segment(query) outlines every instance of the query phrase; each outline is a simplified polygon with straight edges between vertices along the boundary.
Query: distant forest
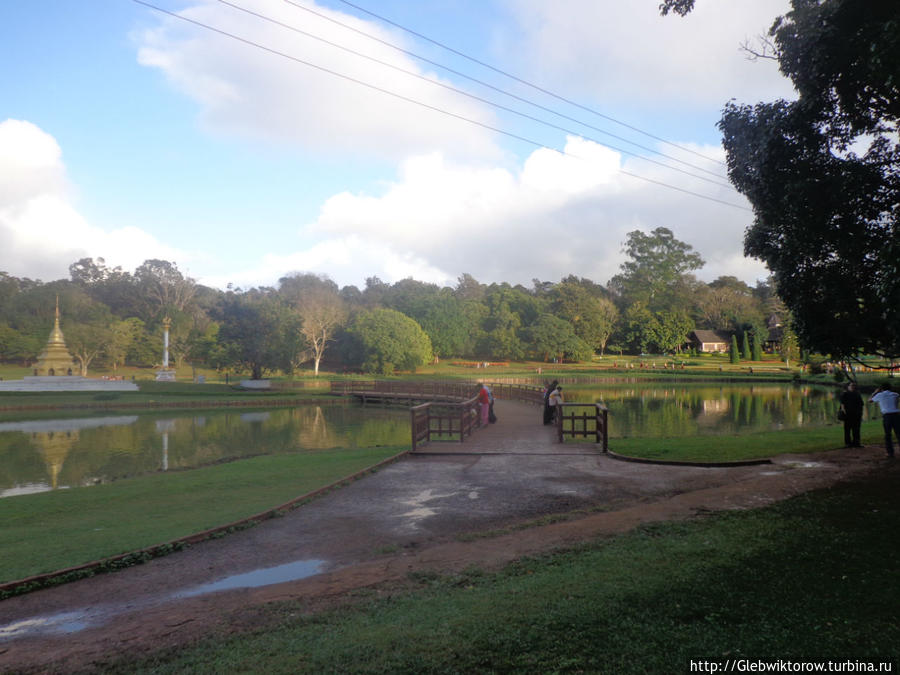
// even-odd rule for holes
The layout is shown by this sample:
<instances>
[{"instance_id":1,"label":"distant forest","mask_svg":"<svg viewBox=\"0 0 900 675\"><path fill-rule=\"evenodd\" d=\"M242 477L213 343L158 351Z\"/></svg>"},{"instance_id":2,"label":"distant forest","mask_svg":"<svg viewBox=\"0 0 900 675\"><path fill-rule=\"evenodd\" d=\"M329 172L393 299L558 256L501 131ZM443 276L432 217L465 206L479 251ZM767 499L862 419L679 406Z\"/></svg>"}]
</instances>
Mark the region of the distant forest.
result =
<instances>
[{"instance_id":1,"label":"distant forest","mask_svg":"<svg viewBox=\"0 0 900 675\"><path fill-rule=\"evenodd\" d=\"M763 342L768 338L767 319L774 314L788 318L769 281L758 281L754 288L729 275L704 284L692 274L705 263L698 254L663 227L650 233L630 232L624 247L627 258L616 275L603 284L571 275L557 282L534 280L531 287L501 283L484 284L464 273L452 288L406 278L391 285L371 276L362 290L354 286L339 287L324 275L296 274L279 279L278 286L222 291L204 286L183 275L172 261L148 260L132 273L105 265L104 259L83 258L69 266L70 278L45 283L0 272L0 362L31 365L46 344L58 299L66 345L85 375L90 368L151 367L161 365L162 319L170 317L170 358L178 368L188 365L252 372L254 377L321 366L386 374L399 370L411 370L434 359L582 361L603 353L677 353L684 348L689 331L697 329L725 330Z\"/></svg>"}]
</instances>

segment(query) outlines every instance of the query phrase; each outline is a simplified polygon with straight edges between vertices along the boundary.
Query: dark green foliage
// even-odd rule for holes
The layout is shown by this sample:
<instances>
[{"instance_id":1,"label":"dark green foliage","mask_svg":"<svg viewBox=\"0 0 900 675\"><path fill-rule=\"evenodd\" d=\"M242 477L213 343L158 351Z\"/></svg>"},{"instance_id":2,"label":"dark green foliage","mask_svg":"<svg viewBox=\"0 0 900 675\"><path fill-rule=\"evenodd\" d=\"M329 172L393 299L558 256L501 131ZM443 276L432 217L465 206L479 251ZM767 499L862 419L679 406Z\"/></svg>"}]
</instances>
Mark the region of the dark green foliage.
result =
<instances>
[{"instance_id":1,"label":"dark green foliage","mask_svg":"<svg viewBox=\"0 0 900 675\"><path fill-rule=\"evenodd\" d=\"M730 362L733 364L738 364L740 361L740 354L738 348L737 340L735 335L732 335L731 342L730 351L729 349Z\"/></svg>"},{"instance_id":2,"label":"dark green foliage","mask_svg":"<svg viewBox=\"0 0 900 675\"><path fill-rule=\"evenodd\" d=\"M761 341L757 334L751 335L752 351L752 361L762 361L762 354Z\"/></svg>"},{"instance_id":3,"label":"dark green foliage","mask_svg":"<svg viewBox=\"0 0 900 675\"><path fill-rule=\"evenodd\" d=\"M803 345L839 357L854 357L860 350L889 357L900 356L900 211L900 144L896 133L900 114L900 4L881 0L830 0L823 2L793 0L791 12L775 21L770 32L782 72L789 76L799 93L799 100L744 105L729 102L719 124L724 136L731 181L752 203L756 217L745 238L745 253L763 260L774 273L778 292L794 316L794 329Z\"/></svg>"},{"instance_id":4,"label":"dark green foliage","mask_svg":"<svg viewBox=\"0 0 900 675\"><path fill-rule=\"evenodd\" d=\"M361 312L354 318L347 332L350 339L347 356L349 362L353 363L366 372L386 375L393 374L395 370L414 371L417 367L428 363L433 357L430 340L421 328L414 320L395 310L387 309L374 309Z\"/></svg>"},{"instance_id":5,"label":"dark green foliage","mask_svg":"<svg viewBox=\"0 0 900 675\"><path fill-rule=\"evenodd\" d=\"M752 360L752 355L750 347L749 340L748 332L744 330L742 337L741 355L744 360Z\"/></svg>"}]
</instances>

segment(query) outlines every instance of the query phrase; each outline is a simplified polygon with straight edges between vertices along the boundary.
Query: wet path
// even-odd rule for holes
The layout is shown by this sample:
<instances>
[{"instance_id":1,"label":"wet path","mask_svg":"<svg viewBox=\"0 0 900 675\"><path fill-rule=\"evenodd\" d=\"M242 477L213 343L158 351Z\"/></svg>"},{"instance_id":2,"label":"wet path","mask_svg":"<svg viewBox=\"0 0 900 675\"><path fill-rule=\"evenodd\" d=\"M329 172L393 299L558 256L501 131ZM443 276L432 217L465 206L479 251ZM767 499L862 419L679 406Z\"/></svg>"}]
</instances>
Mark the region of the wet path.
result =
<instances>
[{"instance_id":1,"label":"wet path","mask_svg":"<svg viewBox=\"0 0 900 675\"><path fill-rule=\"evenodd\" d=\"M787 460L768 466L729 468L666 467L620 462L598 453L592 444L557 444L553 427L542 426L538 406L499 400L494 407L500 420L463 443L437 442L364 478L321 497L279 518L269 520L251 529L197 545L178 553L112 574L106 574L0 602L0 672L7 658L39 653L47 645L63 651L67 641L95 635L98 644L126 644L129 630L140 631L140 622L156 622L161 634L182 629L165 624L176 608L190 603L198 614L216 611L215 597L225 594L241 594L261 585L282 583L383 560L406 551L420 551L454 541L462 534L500 528L545 514L598 506L611 511L703 489L772 476L788 476L800 466ZM814 463L804 469L828 471L834 467Z\"/></svg>"}]
</instances>

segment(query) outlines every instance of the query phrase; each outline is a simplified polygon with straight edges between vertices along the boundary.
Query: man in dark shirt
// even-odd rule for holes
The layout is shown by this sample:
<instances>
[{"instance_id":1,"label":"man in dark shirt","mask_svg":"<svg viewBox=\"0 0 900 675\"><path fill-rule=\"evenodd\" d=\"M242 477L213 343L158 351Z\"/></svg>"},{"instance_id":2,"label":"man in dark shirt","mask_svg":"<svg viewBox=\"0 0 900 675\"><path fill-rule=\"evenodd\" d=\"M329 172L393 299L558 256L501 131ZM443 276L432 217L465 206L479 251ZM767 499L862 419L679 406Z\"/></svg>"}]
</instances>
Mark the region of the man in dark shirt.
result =
<instances>
[{"instance_id":1,"label":"man in dark shirt","mask_svg":"<svg viewBox=\"0 0 900 675\"><path fill-rule=\"evenodd\" d=\"M840 402L841 408L844 413L844 438L846 447L861 447L860 438L860 430L864 405L863 400L857 389L856 384L852 382L847 385L846 390L840 395Z\"/></svg>"}]
</instances>

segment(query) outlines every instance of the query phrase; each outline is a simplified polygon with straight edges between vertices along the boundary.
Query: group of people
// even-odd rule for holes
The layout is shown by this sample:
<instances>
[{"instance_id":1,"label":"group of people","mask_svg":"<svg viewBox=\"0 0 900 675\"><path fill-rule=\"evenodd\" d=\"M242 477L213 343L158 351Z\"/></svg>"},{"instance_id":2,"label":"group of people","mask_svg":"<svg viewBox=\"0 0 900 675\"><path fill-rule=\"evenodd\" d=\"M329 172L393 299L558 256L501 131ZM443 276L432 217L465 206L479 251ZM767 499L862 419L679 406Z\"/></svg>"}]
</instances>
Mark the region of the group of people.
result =
<instances>
[{"instance_id":1,"label":"group of people","mask_svg":"<svg viewBox=\"0 0 900 675\"><path fill-rule=\"evenodd\" d=\"M894 457L893 436L895 434L900 443L900 394L894 391L890 384L885 384L876 389L868 401L878 404L882 415L882 421L885 437L885 449L888 457ZM850 382L840 397L840 410L844 425L845 446L850 447L861 447L860 432L864 406L863 399L857 389L857 384Z\"/></svg>"},{"instance_id":2,"label":"group of people","mask_svg":"<svg viewBox=\"0 0 900 675\"><path fill-rule=\"evenodd\" d=\"M555 422L557 415L561 414L561 405L563 402L562 387L560 387L558 381L555 380L545 387L543 394L543 424L547 425Z\"/></svg>"}]
</instances>

